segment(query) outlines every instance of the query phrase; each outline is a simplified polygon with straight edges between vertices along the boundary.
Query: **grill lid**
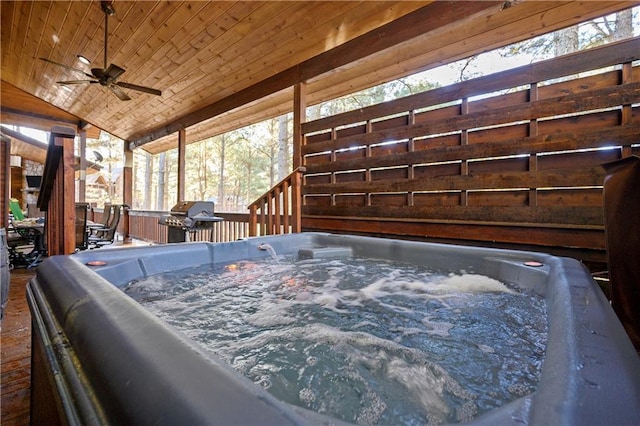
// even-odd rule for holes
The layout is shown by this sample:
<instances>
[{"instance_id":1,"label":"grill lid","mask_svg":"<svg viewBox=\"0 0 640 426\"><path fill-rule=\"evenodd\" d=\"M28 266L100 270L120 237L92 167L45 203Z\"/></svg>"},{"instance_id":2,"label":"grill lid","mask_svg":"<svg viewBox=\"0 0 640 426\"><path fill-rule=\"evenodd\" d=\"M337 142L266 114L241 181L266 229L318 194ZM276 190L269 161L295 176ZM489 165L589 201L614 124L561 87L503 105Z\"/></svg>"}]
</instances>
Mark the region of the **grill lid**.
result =
<instances>
[{"instance_id":1,"label":"grill lid","mask_svg":"<svg viewBox=\"0 0 640 426\"><path fill-rule=\"evenodd\" d=\"M214 216L214 203L205 201L180 201L171 209L171 213L176 216L199 217L210 217Z\"/></svg>"},{"instance_id":2,"label":"grill lid","mask_svg":"<svg viewBox=\"0 0 640 426\"><path fill-rule=\"evenodd\" d=\"M162 216L159 220L159 224L167 226L176 227L191 230L208 228L212 226L214 222L223 220L223 218L214 216L214 203L205 201L180 201L170 211L171 214Z\"/></svg>"}]
</instances>

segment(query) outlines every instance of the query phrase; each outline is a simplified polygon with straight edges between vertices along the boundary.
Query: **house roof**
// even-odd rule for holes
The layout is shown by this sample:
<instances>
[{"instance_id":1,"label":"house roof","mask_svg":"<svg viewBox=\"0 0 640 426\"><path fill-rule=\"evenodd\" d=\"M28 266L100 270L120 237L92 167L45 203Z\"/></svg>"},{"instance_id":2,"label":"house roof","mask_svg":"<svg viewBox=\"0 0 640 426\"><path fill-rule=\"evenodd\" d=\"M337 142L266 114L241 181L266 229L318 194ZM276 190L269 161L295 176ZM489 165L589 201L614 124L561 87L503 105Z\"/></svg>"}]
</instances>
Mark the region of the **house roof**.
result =
<instances>
[{"instance_id":1,"label":"house roof","mask_svg":"<svg viewBox=\"0 0 640 426\"><path fill-rule=\"evenodd\" d=\"M0 135L7 138L10 143L10 154L15 155L27 160L33 161L37 163L44 164L46 159L47 151L47 145L42 142L25 135L21 133L4 127L0 127ZM102 169L102 166L94 162L88 161L86 170L88 174L96 173L98 171ZM80 160L77 155L75 158L75 169L79 170L80 164Z\"/></svg>"},{"instance_id":2,"label":"house roof","mask_svg":"<svg viewBox=\"0 0 640 426\"><path fill-rule=\"evenodd\" d=\"M62 85L55 82L88 78L68 67L91 73L90 69L76 60L79 53L91 59L94 67L104 67L104 15L99 2L37 1L1 1L2 94L0 101L2 123L43 126L67 122L79 127L102 129L154 154L177 146L177 131L185 128L188 143L292 111L292 86L299 82L306 82L306 103L311 105L491 49L631 7L638 2L608 1L597 2L559 1L248 1L119 1L111 2L116 14L108 18L107 61L127 70L117 80L162 90L162 96L123 89L133 99L123 102L101 84ZM38 57L63 64L59 67Z\"/></svg>"}]
</instances>

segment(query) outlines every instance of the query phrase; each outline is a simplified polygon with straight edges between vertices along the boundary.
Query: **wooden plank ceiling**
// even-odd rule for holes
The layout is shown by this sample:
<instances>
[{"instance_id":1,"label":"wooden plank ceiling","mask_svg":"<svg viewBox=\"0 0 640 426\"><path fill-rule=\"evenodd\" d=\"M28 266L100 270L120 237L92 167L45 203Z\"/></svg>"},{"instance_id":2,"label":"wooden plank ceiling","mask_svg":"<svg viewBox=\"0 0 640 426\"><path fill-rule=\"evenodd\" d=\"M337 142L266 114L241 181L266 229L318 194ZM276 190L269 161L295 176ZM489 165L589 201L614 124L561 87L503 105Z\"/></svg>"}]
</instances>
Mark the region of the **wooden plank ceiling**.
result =
<instances>
[{"instance_id":1,"label":"wooden plank ceiling","mask_svg":"<svg viewBox=\"0 0 640 426\"><path fill-rule=\"evenodd\" d=\"M282 114L292 109L292 83L307 81L307 103L316 103L448 62L633 6L636 2L609 1L595 2L554 1L482 2L406 1L191 1L114 1L115 15L109 17L107 60L127 70L118 80L163 90L161 97L125 89L131 100L122 101L100 84L60 85L57 81L87 78L81 74L37 59L43 57L89 73L91 67L103 68L104 16L99 2L55 1L1 1L2 123L23 124L61 118L49 112L34 111L36 105L24 98L31 96L71 116L62 119L91 124L155 154L177 146L176 129L186 128L188 143ZM90 67L78 62L78 53L93 61Z\"/></svg>"}]
</instances>

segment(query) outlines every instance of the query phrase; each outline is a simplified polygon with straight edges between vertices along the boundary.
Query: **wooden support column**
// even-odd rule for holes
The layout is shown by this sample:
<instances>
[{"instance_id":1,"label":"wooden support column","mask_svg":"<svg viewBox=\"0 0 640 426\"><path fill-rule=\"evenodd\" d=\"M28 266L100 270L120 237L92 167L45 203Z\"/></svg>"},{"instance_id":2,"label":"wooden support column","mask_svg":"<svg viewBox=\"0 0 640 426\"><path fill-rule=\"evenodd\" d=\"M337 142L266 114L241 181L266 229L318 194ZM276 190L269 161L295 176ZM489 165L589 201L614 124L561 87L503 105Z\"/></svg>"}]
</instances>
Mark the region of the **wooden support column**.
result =
<instances>
[{"instance_id":1,"label":"wooden support column","mask_svg":"<svg viewBox=\"0 0 640 426\"><path fill-rule=\"evenodd\" d=\"M372 158L371 144L367 144L365 148L365 158ZM366 167L365 172L365 182L372 182L371 173L371 169ZM365 133L370 134L372 131L372 124L371 120L367 120L365 127ZM367 206L371 206L371 193L367 192L365 195L365 203ZM335 178L335 173L333 177Z\"/></svg>"},{"instance_id":2,"label":"wooden support column","mask_svg":"<svg viewBox=\"0 0 640 426\"><path fill-rule=\"evenodd\" d=\"M305 143L305 138L302 134L301 126L306 120L306 83L302 82L294 85L293 120L293 161L292 168L295 170L304 165L302 155L302 147Z\"/></svg>"},{"instance_id":3,"label":"wooden support column","mask_svg":"<svg viewBox=\"0 0 640 426\"><path fill-rule=\"evenodd\" d=\"M178 168L177 191L177 201L185 201L185 178L186 156L186 129L180 129L178 133Z\"/></svg>"},{"instance_id":4,"label":"wooden support column","mask_svg":"<svg viewBox=\"0 0 640 426\"><path fill-rule=\"evenodd\" d=\"M631 62L623 64L621 72L620 84L624 84L632 82L632 74L633 68ZM627 104L622 106L621 119L621 125L626 125L632 123L633 110L631 104ZM622 158L629 157L632 153L632 148L630 144L629 145L623 145L621 154Z\"/></svg>"},{"instance_id":5,"label":"wooden support column","mask_svg":"<svg viewBox=\"0 0 640 426\"><path fill-rule=\"evenodd\" d=\"M0 163L2 172L0 174L0 228L7 228L8 222L9 209L8 207L10 195L10 188L9 184L10 178L10 157L11 139L0 133Z\"/></svg>"},{"instance_id":6,"label":"wooden support column","mask_svg":"<svg viewBox=\"0 0 640 426\"><path fill-rule=\"evenodd\" d=\"M51 130L41 189L38 199L38 207L46 213L46 242L49 255L61 255L72 254L75 249L75 165L74 145L75 130L67 127L55 126Z\"/></svg>"},{"instance_id":7,"label":"wooden support column","mask_svg":"<svg viewBox=\"0 0 640 426\"><path fill-rule=\"evenodd\" d=\"M538 83L533 83L530 85L529 96L529 102L533 102L538 101L539 97L538 87ZM538 171L538 158L537 153L534 152L529 155L529 171L534 172ZM537 188L529 188L529 206L538 206L538 192ZM538 136L538 118L530 119L529 126L529 136L534 137Z\"/></svg>"},{"instance_id":8,"label":"wooden support column","mask_svg":"<svg viewBox=\"0 0 640 426\"><path fill-rule=\"evenodd\" d=\"M132 206L133 198L133 152L129 147L129 145L126 141L123 145L124 160L123 177L123 203L125 206L121 214L122 228L123 240L128 243L131 240L130 235L130 223L129 210Z\"/></svg>"},{"instance_id":9,"label":"wooden support column","mask_svg":"<svg viewBox=\"0 0 640 426\"><path fill-rule=\"evenodd\" d=\"M86 171L87 167L86 154L86 141L87 133L85 129L81 129L79 132L80 140L79 147L80 167L79 172L78 195L78 202L84 203L86 200Z\"/></svg>"},{"instance_id":10,"label":"wooden support column","mask_svg":"<svg viewBox=\"0 0 640 426\"><path fill-rule=\"evenodd\" d=\"M465 115L469 113L469 102L468 98L462 99L460 114ZM460 206L468 206L468 190L462 190L460 196ZM466 129L461 130L461 134L460 145L464 146L468 145L468 130ZM468 164L468 160L462 160L460 174L463 176L468 176L469 172Z\"/></svg>"},{"instance_id":11,"label":"wooden support column","mask_svg":"<svg viewBox=\"0 0 640 426\"><path fill-rule=\"evenodd\" d=\"M412 180L415 178L415 164L409 164L407 174L407 179ZM407 118L407 125L410 126L415 124L415 110L411 110ZM410 190L407 194L407 206L414 206L414 192ZM407 148L408 152L415 152L415 140L412 136L408 141L408 145Z\"/></svg>"}]
</instances>

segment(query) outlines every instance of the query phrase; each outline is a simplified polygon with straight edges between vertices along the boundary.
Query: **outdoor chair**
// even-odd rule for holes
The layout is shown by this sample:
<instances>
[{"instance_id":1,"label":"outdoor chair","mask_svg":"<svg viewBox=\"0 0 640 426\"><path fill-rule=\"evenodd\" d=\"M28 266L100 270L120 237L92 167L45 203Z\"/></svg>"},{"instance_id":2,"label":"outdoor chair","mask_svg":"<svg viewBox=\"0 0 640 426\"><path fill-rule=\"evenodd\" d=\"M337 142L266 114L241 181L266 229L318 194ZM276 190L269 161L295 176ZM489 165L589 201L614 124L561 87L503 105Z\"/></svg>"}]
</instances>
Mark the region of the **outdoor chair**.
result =
<instances>
[{"instance_id":1,"label":"outdoor chair","mask_svg":"<svg viewBox=\"0 0 640 426\"><path fill-rule=\"evenodd\" d=\"M35 228L17 228L13 226L12 222L9 222L9 226L6 230L6 235L9 263L10 268L30 268L38 265L42 259L44 254L40 247L42 240L42 234Z\"/></svg>"},{"instance_id":2,"label":"outdoor chair","mask_svg":"<svg viewBox=\"0 0 640 426\"><path fill-rule=\"evenodd\" d=\"M75 222L75 246L76 250L84 250L88 248L89 232L87 228L87 217L88 213L89 205L88 203L76 203L75 208L76 217Z\"/></svg>"},{"instance_id":3,"label":"outdoor chair","mask_svg":"<svg viewBox=\"0 0 640 426\"><path fill-rule=\"evenodd\" d=\"M101 247L113 243L121 215L121 205L112 205L110 218L108 226L100 228L94 228L88 238L88 247L91 249Z\"/></svg>"},{"instance_id":4,"label":"outdoor chair","mask_svg":"<svg viewBox=\"0 0 640 426\"><path fill-rule=\"evenodd\" d=\"M102 223L96 223L88 224L87 227L88 233L96 235L97 231L108 227L110 218L111 218L113 209L116 207L110 203L104 203L102 218Z\"/></svg>"}]
</instances>

